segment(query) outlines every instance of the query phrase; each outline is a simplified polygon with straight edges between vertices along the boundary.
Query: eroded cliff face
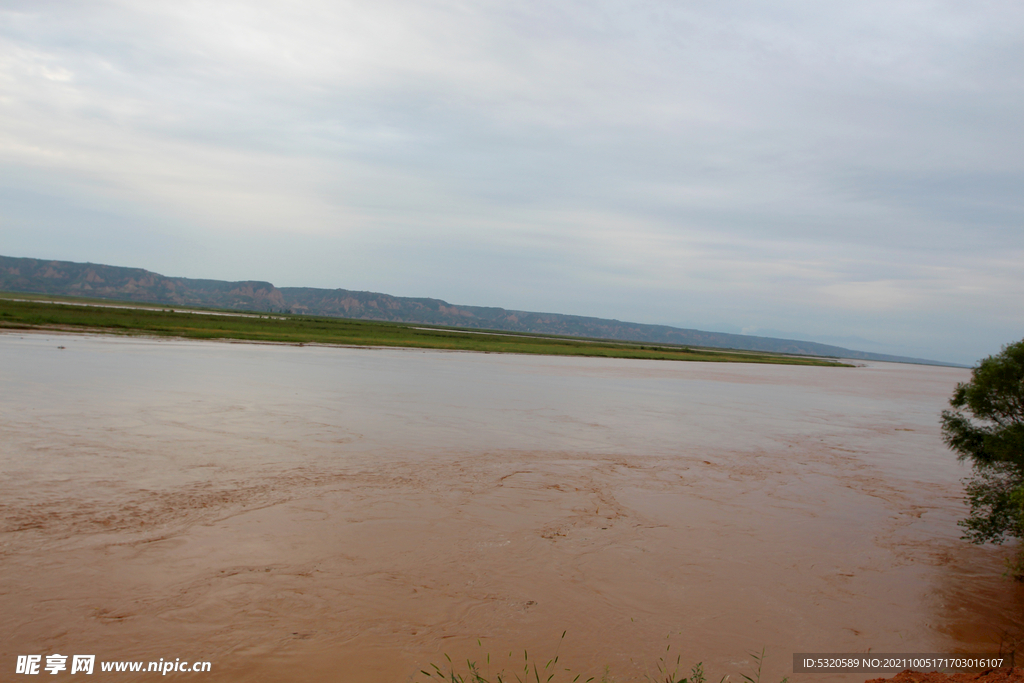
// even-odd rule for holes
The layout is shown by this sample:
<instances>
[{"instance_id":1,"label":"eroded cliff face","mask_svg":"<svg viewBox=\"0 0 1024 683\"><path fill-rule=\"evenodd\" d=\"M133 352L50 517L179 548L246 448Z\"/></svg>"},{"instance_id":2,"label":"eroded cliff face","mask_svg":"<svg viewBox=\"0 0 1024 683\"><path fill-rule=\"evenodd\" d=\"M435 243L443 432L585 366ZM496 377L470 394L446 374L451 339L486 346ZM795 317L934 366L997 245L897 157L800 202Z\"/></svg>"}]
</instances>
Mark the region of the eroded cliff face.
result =
<instances>
[{"instance_id":1,"label":"eroded cliff face","mask_svg":"<svg viewBox=\"0 0 1024 683\"><path fill-rule=\"evenodd\" d=\"M281 291L268 282L254 281L232 282L168 277L141 269L116 267L99 264L51 261L23 258L0 257L0 290L92 297L145 302L259 310L284 310L287 306Z\"/></svg>"}]
</instances>

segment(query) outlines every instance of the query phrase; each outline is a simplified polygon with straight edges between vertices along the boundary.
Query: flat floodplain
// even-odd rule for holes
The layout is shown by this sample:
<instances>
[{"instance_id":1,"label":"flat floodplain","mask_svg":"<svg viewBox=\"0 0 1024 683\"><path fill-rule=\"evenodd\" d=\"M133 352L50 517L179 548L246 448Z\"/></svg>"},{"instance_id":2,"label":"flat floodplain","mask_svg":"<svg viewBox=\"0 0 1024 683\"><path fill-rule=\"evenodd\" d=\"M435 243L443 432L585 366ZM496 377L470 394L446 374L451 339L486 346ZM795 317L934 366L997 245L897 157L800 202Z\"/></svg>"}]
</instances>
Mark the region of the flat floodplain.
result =
<instances>
[{"instance_id":1,"label":"flat floodplain","mask_svg":"<svg viewBox=\"0 0 1024 683\"><path fill-rule=\"evenodd\" d=\"M491 656L493 669L518 667L524 648L543 666L567 629L559 663L598 678L608 664L616 681L642 679L669 646L688 665L702 660L711 680L752 672L751 650L767 650L764 681L860 681L865 675L790 674L793 652L995 652L1020 630L1024 588L1000 578L1002 552L961 542L955 522L964 514L959 480L968 472L940 442L938 416L964 369L878 363L842 368L460 353L426 350L331 348L8 332L0 335L0 564L0 659L8 666L18 654L95 654L98 660L186 659L212 661L208 681L408 681L431 662ZM149 680L154 675L119 673L116 680Z\"/></svg>"},{"instance_id":2,"label":"flat floodplain","mask_svg":"<svg viewBox=\"0 0 1024 683\"><path fill-rule=\"evenodd\" d=\"M459 328L426 327L419 324L237 311L160 308L155 305L118 301L101 301L66 297L63 301L39 300L46 295L0 293L0 330L72 331L96 333L280 343L394 347L568 356L628 358L657 360L760 363L825 366L840 365L835 359L775 353L686 347L677 345L630 342Z\"/></svg>"}]
</instances>

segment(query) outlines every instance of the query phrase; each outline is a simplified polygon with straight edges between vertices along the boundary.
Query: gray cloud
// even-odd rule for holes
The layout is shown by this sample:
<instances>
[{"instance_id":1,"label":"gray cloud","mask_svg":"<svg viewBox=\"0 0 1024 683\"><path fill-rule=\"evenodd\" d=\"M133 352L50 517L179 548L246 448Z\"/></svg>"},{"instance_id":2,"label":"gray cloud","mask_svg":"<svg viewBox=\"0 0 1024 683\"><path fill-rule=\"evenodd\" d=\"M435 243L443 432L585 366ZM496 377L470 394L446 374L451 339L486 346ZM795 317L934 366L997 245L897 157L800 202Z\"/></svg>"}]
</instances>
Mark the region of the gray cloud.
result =
<instances>
[{"instance_id":1,"label":"gray cloud","mask_svg":"<svg viewBox=\"0 0 1024 683\"><path fill-rule=\"evenodd\" d=\"M577 313L700 327L788 330L814 337L865 337L897 352L970 362L1024 335L1023 194L1024 10L1017 3L868 2L842 7L810 2L640 3L299 2L7 3L0 27L0 222L9 254L138 265L178 276L269 279L278 284L362 288L476 304Z\"/></svg>"}]
</instances>

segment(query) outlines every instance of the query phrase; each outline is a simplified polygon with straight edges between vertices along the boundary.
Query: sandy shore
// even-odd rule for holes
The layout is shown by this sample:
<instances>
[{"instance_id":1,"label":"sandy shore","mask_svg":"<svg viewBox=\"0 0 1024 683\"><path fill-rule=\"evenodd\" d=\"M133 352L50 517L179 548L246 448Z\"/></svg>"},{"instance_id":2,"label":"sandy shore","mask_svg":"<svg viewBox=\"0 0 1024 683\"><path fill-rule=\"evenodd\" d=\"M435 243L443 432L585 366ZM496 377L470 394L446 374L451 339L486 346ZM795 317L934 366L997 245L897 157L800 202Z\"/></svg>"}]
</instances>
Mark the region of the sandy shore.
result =
<instances>
[{"instance_id":1,"label":"sandy shore","mask_svg":"<svg viewBox=\"0 0 1024 683\"><path fill-rule=\"evenodd\" d=\"M882 678L870 679L865 683L1024 683L1024 669L1007 667L979 672L947 674L939 672L921 672L906 670L891 678L886 679Z\"/></svg>"}]
</instances>

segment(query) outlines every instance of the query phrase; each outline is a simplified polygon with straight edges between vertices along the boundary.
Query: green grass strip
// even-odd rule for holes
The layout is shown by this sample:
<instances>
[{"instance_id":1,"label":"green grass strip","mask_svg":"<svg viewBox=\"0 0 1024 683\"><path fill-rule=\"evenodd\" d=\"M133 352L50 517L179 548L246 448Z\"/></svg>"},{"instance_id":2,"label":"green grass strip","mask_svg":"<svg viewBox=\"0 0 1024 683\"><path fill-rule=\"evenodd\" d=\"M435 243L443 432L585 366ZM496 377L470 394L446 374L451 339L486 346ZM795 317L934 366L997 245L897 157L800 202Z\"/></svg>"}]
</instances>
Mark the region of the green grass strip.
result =
<instances>
[{"instance_id":1,"label":"green grass strip","mask_svg":"<svg viewBox=\"0 0 1024 683\"><path fill-rule=\"evenodd\" d=\"M146 308L130 308L135 304L110 302L86 304L62 297L63 303L27 299L28 295L8 293L0 296L0 328L136 335L148 335L200 339L238 340L300 344L313 343L334 345L398 347L485 352L689 361L758 363L823 366L845 366L837 361L759 352L702 349L658 344L586 340L545 335L473 330L469 333L450 328L428 328L424 325L310 316L227 311L191 312L161 308L156 304L141 304Z\"/></svg>"}]
</instances>

